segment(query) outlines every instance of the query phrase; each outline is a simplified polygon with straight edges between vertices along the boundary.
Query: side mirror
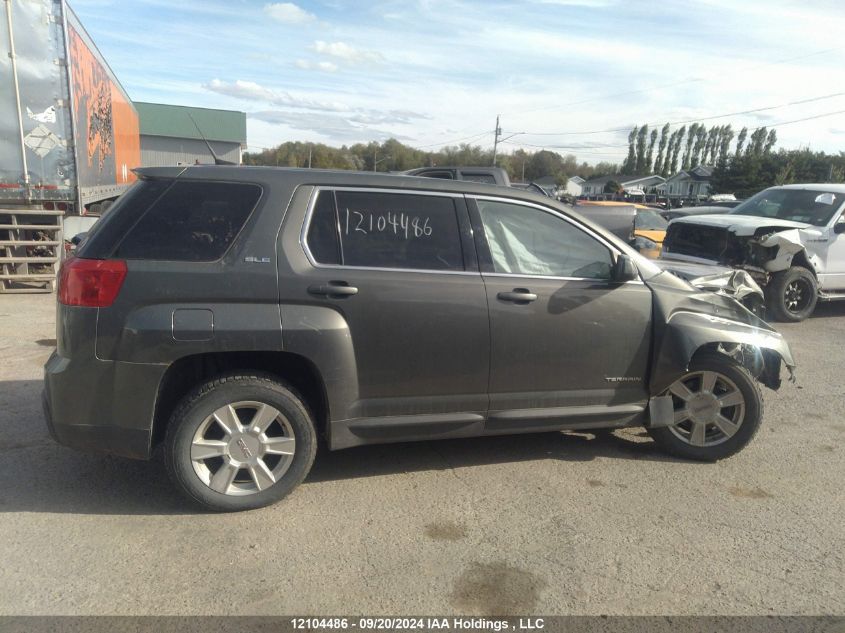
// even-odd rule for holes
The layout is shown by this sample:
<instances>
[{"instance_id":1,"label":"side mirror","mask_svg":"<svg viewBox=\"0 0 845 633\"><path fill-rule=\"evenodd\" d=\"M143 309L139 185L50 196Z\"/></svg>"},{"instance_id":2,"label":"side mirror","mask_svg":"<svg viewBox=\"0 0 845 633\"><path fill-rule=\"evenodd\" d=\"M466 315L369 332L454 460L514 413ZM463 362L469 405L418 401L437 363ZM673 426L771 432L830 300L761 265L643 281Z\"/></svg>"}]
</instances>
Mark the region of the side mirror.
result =
<instances>
[{"instance_id":1,"label":"side mirror","mask_svg":"<svg viewBox=\"0 0 845 633\"><path fill-rule=\"evenodd\" d=\"M624 282L636 280L638 279L638 271L635 263L627 254L619 254L611 271L611 280L617 282Z\"/></svg>"},{"instance_id":2,"label":"side mirror","mask_svg":"<svg viewBox=\"0 0 845 633\"><path fill-rule=\"evenodd\" d=\"M841 219L834 225L833 229L835 234L841 234L845 233L845 220Z\"/></svg>"}]
</instances>

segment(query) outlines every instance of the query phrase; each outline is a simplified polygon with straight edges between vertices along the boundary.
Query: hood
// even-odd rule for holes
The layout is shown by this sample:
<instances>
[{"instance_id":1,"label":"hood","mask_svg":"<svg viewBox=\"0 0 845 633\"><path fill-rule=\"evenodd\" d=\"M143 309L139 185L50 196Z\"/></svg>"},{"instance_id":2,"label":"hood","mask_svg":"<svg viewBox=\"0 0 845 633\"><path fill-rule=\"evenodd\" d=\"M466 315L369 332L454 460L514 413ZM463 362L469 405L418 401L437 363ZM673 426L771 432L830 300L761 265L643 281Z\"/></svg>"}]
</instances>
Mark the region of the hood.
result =
<instances>
[{"instance_id":1,"label":"hood","mask_svg":"<svg viewBox=\"0 0 845 633\"><path fill-rule=\"evenodd\" d=\"M733 272L732 268L715 264L696 263L677 260L665 259L654 260L653 263L662 270L670 272L683 279L689 281L696 278L718 274L724 274Z\"/></svg>"},{"instance_id":2,"label":"hood","mask_svg":"<svg viewBox=\"0 0 845 633\"><path fill-rule=\"evenodd\" d=\"M682 279L695 288L721 294L739 301L742 305L758 317L762 317L764 310L764 293L760 287L747 272L717 265L694 263L662 259L653 262L662 270Z\"/></svg>"},{"instance_id":3,"label":"hood","mask_svg":"<svg viewBox=\"0 0 845 633\"><path fill-rule=\"evenodd\" d=\"M658 244L662 244L665 238L666 234L666 230L659 230L635 229L635 235L639 235L645 237Z\"/></svg>"},{"instance_id":4,"label":"hood","mask_svg":"<svg viewBox=\"0 0 845 633\"><path fill-rule=\"evenodd\" d=\"M741 236L752 236L760 228L770 228L778 230L816 228L809 224L773 218L754 216L727 214L712 214L699 216L690 216L673 220L670 224L679 224L696 225L726 228L736 235Z\"/></svg>"}]
</instances>

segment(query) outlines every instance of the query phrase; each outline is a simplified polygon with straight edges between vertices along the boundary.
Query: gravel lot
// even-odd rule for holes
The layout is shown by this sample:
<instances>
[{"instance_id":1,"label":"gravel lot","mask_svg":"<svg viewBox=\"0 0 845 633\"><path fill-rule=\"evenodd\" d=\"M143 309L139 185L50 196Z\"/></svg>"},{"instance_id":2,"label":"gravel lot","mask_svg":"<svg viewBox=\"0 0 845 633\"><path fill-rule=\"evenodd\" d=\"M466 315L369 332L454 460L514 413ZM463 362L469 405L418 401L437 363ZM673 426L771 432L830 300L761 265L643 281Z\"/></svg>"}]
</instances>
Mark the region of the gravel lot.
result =
<instances>
[{"instance_id":1,"label":"gravel lot","mask_svg":"<svg viewBox=\"0 0 845 633\"><path fill-rule=\"evenodd\" d=\"M54 295L0 295L0 561L0 614L423 614L845 614L845 451L845 304L823 305L809 322L783 327L799 365L798 384L785 384L778 394L765 389L765 426L750 447L734 458L711 466L665 458L638 429L598 437L580 432L369 447L319 454L311 477L285 501L268 509L233 515L205 515L192 512L171 489L162 465L80 453L55 445L47 435L40 408L41 369L54 344Z\"/></svg>"}]
</instances>

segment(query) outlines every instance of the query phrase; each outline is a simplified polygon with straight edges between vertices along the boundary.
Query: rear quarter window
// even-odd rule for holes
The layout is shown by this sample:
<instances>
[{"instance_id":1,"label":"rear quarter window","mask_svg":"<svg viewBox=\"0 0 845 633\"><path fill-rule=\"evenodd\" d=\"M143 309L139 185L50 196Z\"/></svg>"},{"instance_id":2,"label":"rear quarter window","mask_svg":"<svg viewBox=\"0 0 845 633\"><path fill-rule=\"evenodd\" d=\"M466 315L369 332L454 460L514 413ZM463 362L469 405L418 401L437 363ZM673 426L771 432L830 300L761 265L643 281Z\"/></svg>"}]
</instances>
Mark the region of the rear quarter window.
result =
<instances>
[{"instance_id":1,"label":"rear quarter window","mask_svg":"<svg viewBox=\"0 0 845 633\"><path fill-rule=\"evenodd\" d=\"M114 253L117 258L134 259L202 262L214 261L221 258L232 244L246 222L261 196L261 187L252 184L203 181L177 181L152 204L137 223L131 228Z\"/></svg>"}]
</instances>

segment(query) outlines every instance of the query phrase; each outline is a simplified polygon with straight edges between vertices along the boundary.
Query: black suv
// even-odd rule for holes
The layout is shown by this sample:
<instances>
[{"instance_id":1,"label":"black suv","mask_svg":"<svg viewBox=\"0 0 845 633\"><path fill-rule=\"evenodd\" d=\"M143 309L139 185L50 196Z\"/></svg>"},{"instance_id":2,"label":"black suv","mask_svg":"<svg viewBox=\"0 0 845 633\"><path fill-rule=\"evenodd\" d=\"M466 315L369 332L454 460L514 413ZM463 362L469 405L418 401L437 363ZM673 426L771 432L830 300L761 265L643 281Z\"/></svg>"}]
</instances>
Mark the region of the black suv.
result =
<instances>
[{"instance_id":1,"label":"black suv","mask_svg":"<svg viewBox=\"0 0 845 633\"><path fill-rule=\"evenodd\" d=\"M52 435L63 444L148 460L158 447L178 488L208 509L231 510L259 507L280 499L304 479L313 462L319 435L334 449L374 443L543 431L643 425L667 451L692 459L715 460L737 452L750 441L761 421L761 398L754 378L775 389L780 385L781 363L794 366L789 350L781 336L731 298L697 289L658 269L613 236L550 199L486 184L350 172L211 166L139 169L140 181L105 214L60 271L56 349L45 367L45 413Z\"/></svg>"}]
</instances>

